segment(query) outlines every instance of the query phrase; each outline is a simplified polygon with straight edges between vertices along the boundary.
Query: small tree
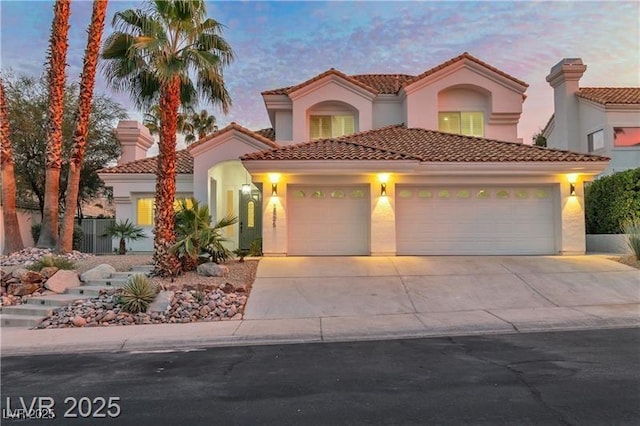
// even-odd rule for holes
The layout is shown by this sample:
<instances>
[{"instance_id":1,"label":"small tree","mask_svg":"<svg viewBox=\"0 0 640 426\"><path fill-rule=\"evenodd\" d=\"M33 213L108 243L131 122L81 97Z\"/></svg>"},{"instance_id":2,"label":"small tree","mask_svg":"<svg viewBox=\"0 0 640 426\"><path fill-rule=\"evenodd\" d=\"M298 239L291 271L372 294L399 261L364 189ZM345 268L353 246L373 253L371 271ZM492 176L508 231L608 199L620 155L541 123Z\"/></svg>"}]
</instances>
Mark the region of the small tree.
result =
<instances>
[{"instance_id":1,"label":"small tree","mask_svg":"<svg viewBox=\"0 0 640 426\"><path fill-rule=\"evenodd\" d=\"M590 234L616 234L620 232L622 224L627 220L632 218L640 213L640 167L598 178L585 188L585 210L586 232Z\"/></svg>"},{"instance_id":2,"label":"small tree","mask_svg":"<svg viewBox=\"0 0 640 426\"><path fill-rule=\"evenodd\" d=\"M143 238L147 238L142 228L136 226L127 219L124 221L118 221L107 229L104 236L110 236L114 238L119 238L119 245L118 254L122 255L126 254L126 241L135 241Z\"/></svg>"},{"instance_id":3,"label":"small tree","mask_svg":"<svg viewBox=\"0 0 640 426\"><path fill-rule=\"evenodd\" d=\"M541 130L540 129L537 133L532 136L532 141L535 146L543 147L547 147L547 140L545 136L543 135L543 131Z\"/></svg>"}]
</instances>

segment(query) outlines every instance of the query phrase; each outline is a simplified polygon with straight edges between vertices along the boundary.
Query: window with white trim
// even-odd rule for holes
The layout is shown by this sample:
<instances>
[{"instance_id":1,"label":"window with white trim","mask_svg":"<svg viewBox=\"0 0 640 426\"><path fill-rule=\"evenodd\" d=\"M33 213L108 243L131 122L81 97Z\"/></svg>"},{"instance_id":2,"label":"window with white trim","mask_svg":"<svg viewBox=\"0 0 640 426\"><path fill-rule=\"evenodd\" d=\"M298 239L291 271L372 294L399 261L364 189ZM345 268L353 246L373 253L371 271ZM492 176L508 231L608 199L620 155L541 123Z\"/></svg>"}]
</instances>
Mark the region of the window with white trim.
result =
<instances>
[{"instance_id":1,"label":"window with white trim","mask_svg":"<svg viewBox=\"0 0 640 426\"><path fill-rule=\"evenodd\" d=\"M140 226L154 226L156 207L154 198L138 198L136 204L136 224ZM181 198L174 201L174 209L177 211L180 207L183 200L186 202L186 208L192 208L193 204L192 198Z\"/></svg>"},{"instance_id":2,"label":"window with white trim","mask_svg":"<svg viewBox=\"0 0 640 426\"><path fill-rule=\"evenodd\" d=\"M440 112L438 118L440 131L450 133L471 136L484 137L484 116L483 112L471 111L469 112Z\"/></svg>"},{"instance_id":3,"label":"window with white trim","mask_svg":"<svg viewBox=\"0 0 640 426\"><path fill-rule=\"evenodd\" d=\"M310 115L310 138L313 139L338 137L356 132L355 131L355 119L354 115Z\"/></svg>"},{"instance_id":4,"label":"window with white trim","mask_svg":"<svg viewBox=\"0 0 640 426\"><path fill-rule=\"evenodd\" d=\"M640 146L640 127L613 127L614 135L614 147L636 147Z\"/></svg>"}]
</instances>

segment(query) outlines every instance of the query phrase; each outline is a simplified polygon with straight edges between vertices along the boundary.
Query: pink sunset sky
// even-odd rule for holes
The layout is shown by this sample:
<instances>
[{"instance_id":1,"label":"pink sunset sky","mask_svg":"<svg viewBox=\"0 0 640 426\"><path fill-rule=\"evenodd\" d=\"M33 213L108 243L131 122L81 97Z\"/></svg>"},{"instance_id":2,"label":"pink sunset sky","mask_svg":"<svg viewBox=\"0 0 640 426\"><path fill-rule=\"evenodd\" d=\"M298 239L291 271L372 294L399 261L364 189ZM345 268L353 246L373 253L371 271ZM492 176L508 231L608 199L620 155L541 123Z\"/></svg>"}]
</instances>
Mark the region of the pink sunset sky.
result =
<instances>
[{"instance_id":1,"label":"pink sunset sky","mask_svg":"<svg viewBox=\"0 0 640 426\"><path fill-rule=\"evenodd\" d=\"M545 80L550 68L564 57L581 57L588 68L581 82L581 86L640 86L640 2L634 1L586 2L582 1L564 2L531 1L501 2L488 1L474 2L363 1L357 2L268 2L228 1L207 3L209 15L226 25L224 36L235 50L236 60L225 72L225 79L233 99L233 107L226 117L221 111L210 108L221 127L233 120L251 129L271 127L259 92L302 82L332 67L348 74L375 73L394 73L417 74L460 54L465 51L529 84L518 134L528 144L533 134L543 127L552 113L553 105L552 89ZM2 1L0 5L0 66L2 70L37 75L43 73L53 8L53 1ZM71 82L79 79L92 2L73 0L67 77ZM111 96L127 108L132 119L141 119L142 113L133 107L126 94L113 94L99 75L96 90ZM140 2L111 0L109 6L106 36L112 31L110 21L115 11L141 6Z\"/></svg>"}]
</instances>

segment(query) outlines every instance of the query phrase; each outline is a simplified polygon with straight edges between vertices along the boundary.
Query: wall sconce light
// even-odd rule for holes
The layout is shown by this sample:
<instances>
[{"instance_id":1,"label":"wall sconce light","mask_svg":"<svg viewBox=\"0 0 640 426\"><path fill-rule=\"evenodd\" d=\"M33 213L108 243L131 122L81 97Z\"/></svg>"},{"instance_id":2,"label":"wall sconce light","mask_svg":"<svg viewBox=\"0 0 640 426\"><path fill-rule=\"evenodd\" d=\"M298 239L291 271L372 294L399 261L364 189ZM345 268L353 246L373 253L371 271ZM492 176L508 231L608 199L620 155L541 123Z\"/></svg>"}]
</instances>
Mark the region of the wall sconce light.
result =
<instances>
[{"instance_id":1,"label":"wall sconce light","mask_svg":"<svg viewBox=\"0 0 640 426\"><path fill-rule=\"evenodd\" d=\"M576 196L576 188L575 183L570 183L570 196Z\"/></svg>"},{"instance_id":2,"label":"wall sconce light","mask_svg":"<svg viewBox=\"0 0 640 426\"><path fill-rule=\"evenodd\" d=\"M242 193L245 194L249 194L251 191L251 185L249 184L242 184Z\"/></svg>"},{"instance_id":3,"label":"wall sconce light","mask_svg":"<svg viewBox=\"0 0 640 426\"><path fill-rule=\"evenodd\" d=\"M273 196L277 196L277 183L272 183L271 187L272 191L271 195Z\"/></svg>"},{"instance_id":4,"label":"wall sconce light","mask_svg":"<svg viewBox=\"0 0 640 426\"><path fill-rule=\"evenodd\" d=\"M380 195L384 197L385 196L387 196L386 187L386 183L381 183L380 190Z\"/></svg>"}]
</instances>

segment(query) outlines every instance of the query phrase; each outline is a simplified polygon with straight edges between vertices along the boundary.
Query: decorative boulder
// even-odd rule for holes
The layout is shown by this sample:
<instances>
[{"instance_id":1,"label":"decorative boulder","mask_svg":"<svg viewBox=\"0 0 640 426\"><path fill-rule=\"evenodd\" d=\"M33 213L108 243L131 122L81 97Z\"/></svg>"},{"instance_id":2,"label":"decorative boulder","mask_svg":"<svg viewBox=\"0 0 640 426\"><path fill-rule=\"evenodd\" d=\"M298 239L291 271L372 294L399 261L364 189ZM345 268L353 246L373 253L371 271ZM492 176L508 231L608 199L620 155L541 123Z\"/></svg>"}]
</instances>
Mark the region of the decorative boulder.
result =
<instances>
[{"instance_id":1,"label":"decorative boulder","mask_svg":"<svg viewBox=\"0 0 640 426\"><path fill-rule=\"evenodd\" d=\"M12 276L17 279L21 279L22 275L29 271L28 270L24 268L17 268L12 272Z\"/></svg>"},{"instance_id":2,"label":"decorative boulder","mask_svg":"<svg viewBox=\"0 0 640 426\"><path fill-rule=\"evenodd\" d=\"M49 267L45 267L41 269L40 273L47 279L53 276L59 269L56 267L53 266Z\"/></svg>"},{"instance_id":3,"label":"decorative boulder","mask_svg":"<svg viewBox=\"0 0 640 426\"><path fill-rule=\"evenodd\" d=\"M228 275L229 271L228 267L211 262L201 264L197 268L197 272L199 275L213 277L223 277Z\"/></svg>"},{"instance_id":4,"label":"decorative boulder","mask_svg":"<svg viewBox=\"0 0 640 426\"><path fill-rule=\"evenodd\" d=\"M40 289L42 287L37 283L27 283L23 284L10 284L7 290L8 294L16 296L22 296L29 295Z\"/></svg>"},{"instance_id":5,"label":"decorative boulder","mask_svg":"<svg viewBox=\"0 0 640 426\"><path fill-rule=\"evenodd\" d=\"M46 288L56 293L63 293L69 288L76 287L80 286L80 282L77 273L73 271L64 270L60 270L49 278L45 284L45 288Z\"/></svg>"},{"instance_id":6,"label":"decorative boulder","mask_svg":"<svg viewBox=\"0 0 640 426\"><path fill-rule=\"evenodd\" d=\"M171 305L171 302L174 296L174 291L160 291L156 297L156 298L149 306L147 310L148 313L155 312L163 313L167 311Z\"/></svg>"},{"instance_id":7,"label":"decorative boulder","mask_svg":"<svg viewBox=\"0 0 640 426\"><path fill-rule=\"evenodd\" d=\"M115 268L113 266L106 264L101 264L81 274L80 279L81 281L85 282L102 279L110 278L112 274L116 272Z\"/></svg>"},{"instance_id":8,"label":"decorative boulder","mask_svg":"<svg viewBox=\"0 0 640 426\"><path fill-rule=\"evenodd\" d=\"M31 271L27 270L20 278L21 282L30 284L39 283L43 282L45 280L44 276L40 273L35 271Z\"/></svg>"}]
</instances>

